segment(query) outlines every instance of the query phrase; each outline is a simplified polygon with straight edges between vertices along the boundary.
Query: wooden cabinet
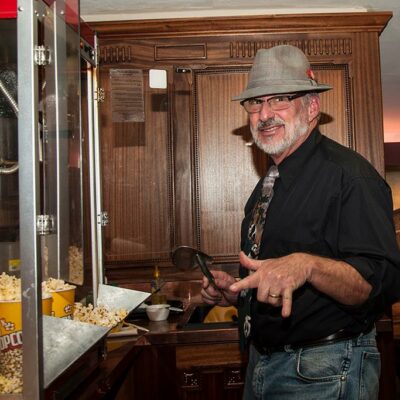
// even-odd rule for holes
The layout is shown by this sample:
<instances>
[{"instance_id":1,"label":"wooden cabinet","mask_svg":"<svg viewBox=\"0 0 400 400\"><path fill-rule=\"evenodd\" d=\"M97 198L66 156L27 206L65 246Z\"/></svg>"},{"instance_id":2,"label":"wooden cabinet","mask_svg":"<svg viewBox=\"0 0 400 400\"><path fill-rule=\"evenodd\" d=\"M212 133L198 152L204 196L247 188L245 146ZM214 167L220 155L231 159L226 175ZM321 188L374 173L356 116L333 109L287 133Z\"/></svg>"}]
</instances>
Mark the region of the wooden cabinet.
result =
<instances>
[{"instance_id":1,"label":"wooden cabinet","mask_svg":"<svg viewBox=\"0 0 400 400\"><path fill-rule=\"evenodd\" d=\"M148 72L150 65L145 66L135 64L122 66L117 64L115 68L102 66L100 72L100 83L105 92L105 101L100 105L101 119L101 152L102 164L103 208L109 213L110 223L105 229L105 250L106 261L146 261L167 258L173 244L174 228L174 193L172 171L173 167L172 150L172 140L170 126L170 113L168 109L168 92L148 89ZM140 71L140 77L136 82L143 88L143 98L139 98L143 103L144 114L141 121L130 121L128 116L126 122L115 117L117 107L125 105L113 104L113 96L124 96L123 92L117 95L119 82L113 86L112 74L121 71ZM134 75L127 75L126 80L130 83Z\"/></svg>"},{"instance_id":2,"label":"wooden cabinet","mask_svg":"<svg viewBox=\"0 0 400 400\"><path fill-rule=\"evenodd\" d=\"M154 345L144 348L131 367L115 399L120 400L130 399L153 400L164 399L189 400L215 399L238 400L242 398L244 383L246 363L240 354L237 343L228 343L224 344L196 344L172 346L168 345Z\"/></svg>"},{"instance_id":3,"label":"wooden cabinet","mask_svg":"<svg viewBox=\"0 0 400 400\"><path fill-rule=\"evenodd\" d=\"M110 224L105 230L105 258L109 272L119 264L149 266L158 263L170 264L170 250L180 244L196 246L214 257L215 263L236 263L239 249L239 235L244 203L256 183L266 170L266 158L254 146L250 146L251 136L246 115L239 104L229 100L244 88L249 68L258 49L286 43L298 46L309 57L318 80L333 86L333 90L321 95L322 109L321 131L341 143L360 152L383 174L383 132L380 76L379 35L392 15L387 12L373 13L325 14L216 18L205 21L201 19L187 19L97 23L92 26L98 33L100 48L100 85L105 89L106 99L100 107L101 120L104 208L110 215ZM149 81L150 70L166 71L167 88L152 88ZM116 80L121 71L128 79Z\"/></svg>"},{"instance_id":4,"label":"wooden cabinet","mask_svg":"<svg viewBox=\"0 0 400 400\"><path fill-rule=\"evenodd\" d=\"M239 352L237 328L176 331L174 324L162 323L147 326L154 330L138 339L128 338L109 338L106 354L102 346L93 348L89 356L75 368L70 369L45 391L45 399L84 400L103 400L107 399L120 400L170 400L233 400L242 398L247 360L247 356ZM382 357L379 400L392 400L396 398L395 349L393 338L391 320L385 317L377 322L377 341ZM102 358L97 354L96 350L101 350Z\"/></svg>"},{"instance_id":5,"label":"wooden cabinet","mask_svg":"<svg viewBox=\"0 0 400 400\"><path fill-rule=\"evenodd\" d=\"M238 400L242 398L245 376L246 363L242 360L237 344L226 344L204 345L199 346L191 345L176 347L176 365L180 399L185 400L215 399Z\"/></svg>"}]
</instances>

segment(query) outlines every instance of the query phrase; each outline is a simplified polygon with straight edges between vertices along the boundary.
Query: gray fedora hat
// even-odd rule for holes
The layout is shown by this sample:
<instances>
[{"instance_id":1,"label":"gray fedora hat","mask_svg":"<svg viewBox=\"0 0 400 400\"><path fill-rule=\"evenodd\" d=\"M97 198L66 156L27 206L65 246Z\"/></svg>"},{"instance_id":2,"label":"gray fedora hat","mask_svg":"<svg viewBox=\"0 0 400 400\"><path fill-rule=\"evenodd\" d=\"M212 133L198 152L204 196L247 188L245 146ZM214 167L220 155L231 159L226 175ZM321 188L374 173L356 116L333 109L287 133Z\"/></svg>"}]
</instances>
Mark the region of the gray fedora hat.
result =
<instances>
[{"instance_id":1,"label":"gray fedora hat","mask_svg":"<svg viewBox=\"0 0 400 400\"><path fill-rule=\"evenodd\" d=\"M309 62L304 53L296 47L291 45L281 45L266 49L260 49L257 53L252 67L250 71L248 84L245 90L239 95L234 97L232 100L243 100L261 96L277 94L286 94L300 92L323 92L331 89L330 85L320 84L316 81Z\"/></svg>"}]
</instances>

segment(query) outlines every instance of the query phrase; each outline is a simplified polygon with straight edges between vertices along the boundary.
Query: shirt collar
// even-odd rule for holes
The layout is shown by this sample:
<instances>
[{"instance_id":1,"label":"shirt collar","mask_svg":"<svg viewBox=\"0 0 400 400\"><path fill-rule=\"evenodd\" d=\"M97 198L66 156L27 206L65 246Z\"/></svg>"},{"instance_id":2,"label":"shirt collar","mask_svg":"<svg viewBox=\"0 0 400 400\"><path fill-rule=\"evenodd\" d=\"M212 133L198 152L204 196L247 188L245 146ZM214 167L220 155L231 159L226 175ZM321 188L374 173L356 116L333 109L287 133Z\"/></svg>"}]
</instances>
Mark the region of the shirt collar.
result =
<instances>
[{"instance_id":1,"label":"shirt collar","mask_svg":"<svg viewBox=\"0 0 400 400\"><path fill-rule=\"evenodd\" d=\"M291 154L280 163L278 167L280 180L287 190L300 172L305 164L309 159L312 155L316 148L319 144L322 138L322 136L317 127L311 133L308 138L304 141L296 151Z\"/></svg>"}]
</instances>

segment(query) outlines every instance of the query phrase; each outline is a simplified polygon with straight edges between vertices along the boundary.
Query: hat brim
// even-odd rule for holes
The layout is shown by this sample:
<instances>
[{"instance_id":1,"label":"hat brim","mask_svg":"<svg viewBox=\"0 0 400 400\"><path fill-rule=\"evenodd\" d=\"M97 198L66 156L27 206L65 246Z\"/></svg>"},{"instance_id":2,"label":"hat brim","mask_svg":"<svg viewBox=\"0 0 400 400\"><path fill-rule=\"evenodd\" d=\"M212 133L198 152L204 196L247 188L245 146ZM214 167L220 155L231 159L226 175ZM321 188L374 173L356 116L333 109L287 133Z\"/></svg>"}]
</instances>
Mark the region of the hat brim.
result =
<instances>
[{"instance_id":1,"label":"hat brim","mask_svg":"<svg viewBox=\"0 0 400 400\"><path fill-rule=\"evenodd\" d=\"M290 94L300 92L324 92L333 88L329 85L321 84L311 86L309 83L303 86L299 85L276 85L278 86L270 85L247 89L237 96L233 97L231 101L238 101L258 97L270 95L286 94Z\"/></svg>"}]
</instances>

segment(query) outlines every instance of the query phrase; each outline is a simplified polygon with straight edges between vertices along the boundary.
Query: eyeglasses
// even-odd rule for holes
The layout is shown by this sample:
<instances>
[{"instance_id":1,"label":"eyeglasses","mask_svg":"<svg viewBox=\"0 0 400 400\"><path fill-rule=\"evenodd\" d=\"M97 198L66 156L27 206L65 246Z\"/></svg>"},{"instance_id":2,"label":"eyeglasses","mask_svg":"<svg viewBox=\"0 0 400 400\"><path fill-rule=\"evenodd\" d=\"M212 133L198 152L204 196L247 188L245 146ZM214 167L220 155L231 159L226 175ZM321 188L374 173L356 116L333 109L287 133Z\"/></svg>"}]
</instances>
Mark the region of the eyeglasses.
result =
<instances>
[{"instance_id":1,"label":"eyeglasses","mask_svg":"<svg viewBox=\"0 0 400 400\"><path fill-rule=\"evenodd\" d=\"M266 100L260 98L256 98L246 99L240 102L240 103L245 109L249 114L257 113L261 112L264 102L267 102L269 106L273 111L277 111L284 110L290 107L291 101L297 98L301 97L306 94L302 92L291 95L280 95L274 96Z\"/></svg>"}]
</instances>

